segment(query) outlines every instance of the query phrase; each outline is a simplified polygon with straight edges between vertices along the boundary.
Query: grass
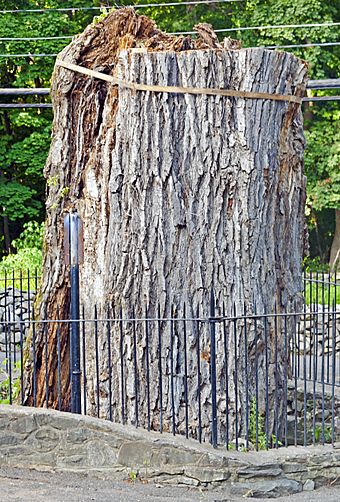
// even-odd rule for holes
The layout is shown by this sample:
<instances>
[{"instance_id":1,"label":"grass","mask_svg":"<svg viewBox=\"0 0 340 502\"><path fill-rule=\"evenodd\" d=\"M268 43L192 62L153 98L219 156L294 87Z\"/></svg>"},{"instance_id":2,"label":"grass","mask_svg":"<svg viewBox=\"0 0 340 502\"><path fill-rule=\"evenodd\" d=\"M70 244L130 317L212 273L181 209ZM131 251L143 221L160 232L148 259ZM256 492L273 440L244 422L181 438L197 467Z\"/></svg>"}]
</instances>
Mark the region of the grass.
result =
<instances>
[{"instance_id":1,"label":"grass","mask_svg":"<svg viewBox=\"0 0 340 502\"><path fill-rule=\"evenodd\" d=\"M40 269L30 270L13 269L9 270L5 269L2 269L0 264L0 291L14 286L15 289L25 291L36 291L39 286L40 280Z\"/></svg>"},{"instance_id":2,"label":"grass","mask_svg":"<svg viewBox=\"0 0 340 502\"><path fill-rule=\"evenodd\" d=\"M325 304L325 307L329 305L332 307L334 300L336 305L340 305L340 282L337 278L337 284L335 287L335 279L332 275L329 282L328 274L323 280L322 275L319 275L317 280L315 275L313 275L312 278L308 277L306 279L305 292L305 296L306 304L309 305L314 303L319 304Z\"/></svg>"},{"instance_id":3,"label":"grass","mask_svg":"<svg viewBox=\"0 0 340 502\"><path fill-rule=\"evenodd\" d=\"M320 304L324 303L326 307L329 305L332 307L334 299L336 305L340 305L340 279L336 277L337 286L334 285L335 281L334 275L329 277L326 273L323 278L322 272L317 276L315 273L311 276L307 275L304 294L306 303L308 305L316 303ZM0 263L0 290L3 290L14 285L14 288L19 290L26 291L30 290L36 291L40 281L41 268L40 266L32 270L16 268L6 268Z\"/></svg>"}]
</instances>

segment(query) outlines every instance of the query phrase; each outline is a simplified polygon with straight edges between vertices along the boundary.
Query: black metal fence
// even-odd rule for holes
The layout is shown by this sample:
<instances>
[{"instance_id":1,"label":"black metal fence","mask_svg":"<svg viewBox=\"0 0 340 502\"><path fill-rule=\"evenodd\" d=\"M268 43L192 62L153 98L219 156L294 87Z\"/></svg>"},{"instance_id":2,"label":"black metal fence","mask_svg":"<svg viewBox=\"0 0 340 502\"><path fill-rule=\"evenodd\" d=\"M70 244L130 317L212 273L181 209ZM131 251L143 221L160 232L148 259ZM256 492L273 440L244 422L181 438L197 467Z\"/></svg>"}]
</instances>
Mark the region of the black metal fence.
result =
<instances>
[{"instance_id":1,"label":"black metal fence","mask_svg":"<svg viewBox=\"0 0 340 502\"><path fill-rule=\"evenodd\" d=\"M203 441L210 441L213 445L224 444L227 449L264 449L281 446L334 443L339 432L340 400L340 286L335 275L304 274L305 303L300 312L256 312L256 303L249 312L245 306L242 313L227 315L225 305L217 303L211 291L209 315L188 316L185 306L172 305L168 316L161 315L160 306L152 316L147 310L140 316L136 307L129 310L94 307L92 316L86 315L83 308L80 320L36 318L33 305L34 295L32 284L38 287L39 277L28 274L6 276L1 284L4 288L0 293L1 332L0 337L0 401L11 404L15 402L66 409L69 404L69 383L74 378L72 362L64 345L69 346L69 338L72 324L77 323L81 337L81 412L151 430L166 431Z\"/></svg>"}]
</instances>

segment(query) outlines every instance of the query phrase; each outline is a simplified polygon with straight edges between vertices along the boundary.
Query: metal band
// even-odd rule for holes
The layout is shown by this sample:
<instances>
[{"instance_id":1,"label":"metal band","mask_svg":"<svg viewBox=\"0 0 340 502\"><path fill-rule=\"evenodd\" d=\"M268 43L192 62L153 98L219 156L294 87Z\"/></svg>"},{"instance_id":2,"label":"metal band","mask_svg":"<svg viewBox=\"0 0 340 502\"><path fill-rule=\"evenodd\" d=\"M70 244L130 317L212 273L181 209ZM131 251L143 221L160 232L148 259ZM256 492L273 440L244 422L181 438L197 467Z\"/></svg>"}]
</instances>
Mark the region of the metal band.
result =
<instances>
[{"instance_id":1,"label":"metal band","mask_svg":"<svg viewBox=\"0 0 340 502\"><path fill-rule=\"evenodd\" d=\"M231 97L236 97L246 99L260 99L280 101L286 101L300 104L302 101L302 97L291 95L286 95L254 92L231 90L227 89L205 88L182 87L170 86L148 85L128 82L106 74L92 70L58 59L56 61L56 65L89 76L103 80L114 84L123 87L136 91L145 91L169 93L205 95L211 95Z\"/></svg>"}]
</instances>

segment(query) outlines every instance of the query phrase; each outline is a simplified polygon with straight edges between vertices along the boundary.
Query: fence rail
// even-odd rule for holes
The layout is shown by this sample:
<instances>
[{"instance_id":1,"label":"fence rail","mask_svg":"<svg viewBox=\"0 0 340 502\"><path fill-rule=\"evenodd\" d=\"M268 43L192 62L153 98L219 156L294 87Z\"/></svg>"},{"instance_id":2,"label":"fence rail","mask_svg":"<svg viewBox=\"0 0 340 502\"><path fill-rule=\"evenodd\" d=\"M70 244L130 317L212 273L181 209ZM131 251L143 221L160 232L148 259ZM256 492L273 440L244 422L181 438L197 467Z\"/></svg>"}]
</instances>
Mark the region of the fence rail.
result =
<instances>
[{"instance_id":1,"label":"fence rail","mask_svg":"<svg viewBox=\"0 0 340 502\"><path fill-rule=\"evenodd\" d=\"M82 307L80 319L60 319L58 308L56 319L47 319L45 307L40 308L40 319L34 311L34 294L31 280L38 287L39 277L27 273L27 291L23 286L23 273L19 277L19 289L15 274L5 278L6 289L0 293L0 360L1 364L0 389L2 402L38 405L67 410L70 403L69 381L74 378L68 350L72 325L77 322L81 336L81 412L162 432L166 431L203 441L210 441L214 446L222 444L228 449L263 449L281 446L334 443L339 433L340 395L340 316L339 285L336 276L321 274L304 274L305 302L300 312L257 312L255 301L252 309L244 308L227 315L225 305L218 304L212 293L208 315L189 312L185 305L173 305L167 315L162 315L159 306L156 311L140 310L135 306L128 310L94 307L92 315L86 315Z\"/></svg>"}]
</instances>

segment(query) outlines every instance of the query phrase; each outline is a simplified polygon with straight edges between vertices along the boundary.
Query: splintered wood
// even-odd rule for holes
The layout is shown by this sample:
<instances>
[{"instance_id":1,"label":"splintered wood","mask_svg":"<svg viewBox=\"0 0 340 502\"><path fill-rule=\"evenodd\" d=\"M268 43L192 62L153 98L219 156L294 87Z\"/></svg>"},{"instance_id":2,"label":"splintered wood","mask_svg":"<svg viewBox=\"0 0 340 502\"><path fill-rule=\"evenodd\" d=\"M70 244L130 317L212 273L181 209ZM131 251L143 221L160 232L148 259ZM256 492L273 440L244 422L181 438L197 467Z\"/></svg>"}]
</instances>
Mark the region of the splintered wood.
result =
<instances>
[{"instance_id":1,"label":"splintered wood","mask_svg":"<svg viewBox=\"0 0 340 502\"><path fill-rule=\"evenodd\" d=\"M63 258L63 216L71 209L77 209L84 225L84 263L80 269L81 301L87 318L94 318L94 304L98 304L98 318L116 314L121 306L127 316L157 316L158 303L162 317L169 317L171 302L178 317L185 303L187 317L209 316L209 291L214 287L219 315L224 307L227 314L254 311L254 297L258 312L273 311L275 302L279 308L295 312L301 305L301 264L304 242L305 178L303 174L304 140L300 105L281 101L160 92L136 92L57 66L54 73L52 89L54 120L51 148L45 171L46 178L58 181L48 184L46 235L40 310L46 304L49 318L56 318L57 305L65 319L68 315L69 295L69 273ZM170 36L158 30L152 21L127 8L112 13L99 23L90 26L58 56L61 60L131 82L147 85L227 89L239 91L302 96L307 76L306 64L291 54L263 49L240 49L236 41L220 42L210 28L199 26L197 39ZM222 328L216 331L217 355L218 413L221 421L226 411L225 386L229 380L230 438L236 412L242 413L245 403L244 359L248 361L248 393L253 394L255 358L258 366L259 389L265 388L264 324L259 321L257 344L249 327L248 346L244 345L242 330L227 338L227 361L224 356ZM188 324L188 401L190 408L190 431L195 436L197 429L197 363L201 371L202 427L206 438L210 433L210 349L207 325L202 325L198 334L196 323ZM125 397L127 421L135 419L135 397L131 324L125 322L123 342L124 382L120 380L119 325L111 325L112 347L112 412L114 421L120 419L122 391ZM107 333L104 323L99 328L99 383L96 375L93 324L88 323L85 335L86 346L87 412L97 413L96 385L100 388L100 416L109 417L109 393ZM183 432L185 425L183 383L183 326L178 321L173 334L173 359L176 363L173 400L178 419L177 430ZM156 325L150 327L149 351L151 426L157 428L160 421ZM139 423L146 426L146 359L144 326L137 324L138 391ZM169 427L171 414L169 324L162 323L163 410L164 430ZM49 326L48 364L49 406L57 406L56 325ZM43 406L45 398L45 371L43 333L37 332L37 403ZM274 365L270 365L268 377L270 400L276 381L279 402L282 403L284 341L279 338L277 346L278 373L274 376ZM68 408L69 352L67 328L61 330L63 409ZM32 364L27 374L27 403L33 403ZM234 381L235 363L240 368L236 404ZM273 358L274 347L272 325L267 328ZM260 392L259 409L263 408L264 392ZM200 344L200 361L196 356L198 335ZM245 422L239 421L240 433Z\"/></svg>"}]
</instances>

